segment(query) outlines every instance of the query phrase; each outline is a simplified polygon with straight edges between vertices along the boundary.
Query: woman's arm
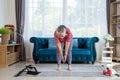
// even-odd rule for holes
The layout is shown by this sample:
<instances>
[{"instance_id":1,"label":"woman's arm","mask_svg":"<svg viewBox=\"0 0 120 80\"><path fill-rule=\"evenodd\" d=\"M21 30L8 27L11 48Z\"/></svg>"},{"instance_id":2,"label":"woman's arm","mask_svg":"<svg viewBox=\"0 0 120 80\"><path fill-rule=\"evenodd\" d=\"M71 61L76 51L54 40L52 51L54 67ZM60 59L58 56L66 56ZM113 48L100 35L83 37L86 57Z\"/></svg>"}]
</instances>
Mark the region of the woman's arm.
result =
<instances>
[{"instance_id":1,"label":"woman's arm","mask_svg":"<svg viewBox=\"0 0 120 80\"><path fill-rule=\"evenodd\" d=\"M59 41L57 44L56 42L57 46L57 47L61 57L63 58L63 56L61 44Z\"/></svg>"},{"instance_id":2,"label":"woman's arm","mask_svg":"<svg viewBox=\"0 0 120 80\"><path fill-rule=\"evenodd\" d=\"M70 44L70 42L65 42L65 53L64 58L64 62L66 62L66 59L67 57Z\"/></svg>"},{"instance_id":3,"label":"woman's arm","mask_svg":"<svg viewBox=\"0 0 120 80\"><path fill-rule=\"evenodd\" d=\"M69 55L68 54L68 50L70 45L70 42L65 42L65 56Z\"/></svg>"}]
</instances>

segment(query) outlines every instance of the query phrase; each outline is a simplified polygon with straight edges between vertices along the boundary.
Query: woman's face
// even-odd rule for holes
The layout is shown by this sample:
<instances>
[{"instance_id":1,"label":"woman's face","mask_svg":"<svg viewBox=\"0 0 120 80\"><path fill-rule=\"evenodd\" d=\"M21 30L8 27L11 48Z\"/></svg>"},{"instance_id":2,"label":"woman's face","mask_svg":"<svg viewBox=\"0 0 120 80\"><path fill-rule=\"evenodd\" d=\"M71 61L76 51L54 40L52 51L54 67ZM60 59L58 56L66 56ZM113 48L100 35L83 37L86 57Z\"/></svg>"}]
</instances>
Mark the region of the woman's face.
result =
<instances>
[{"instance_id":1,"label":"woman's face","mask_svg":"<svg viewBox=\"0 0 120 80\"><path fill-rule=\"evenodd\" d=\"M66 36L62 34L64 33L60 33L58 36L60 37L58 38L64 38Z\"/></svg>"}]
</instances>

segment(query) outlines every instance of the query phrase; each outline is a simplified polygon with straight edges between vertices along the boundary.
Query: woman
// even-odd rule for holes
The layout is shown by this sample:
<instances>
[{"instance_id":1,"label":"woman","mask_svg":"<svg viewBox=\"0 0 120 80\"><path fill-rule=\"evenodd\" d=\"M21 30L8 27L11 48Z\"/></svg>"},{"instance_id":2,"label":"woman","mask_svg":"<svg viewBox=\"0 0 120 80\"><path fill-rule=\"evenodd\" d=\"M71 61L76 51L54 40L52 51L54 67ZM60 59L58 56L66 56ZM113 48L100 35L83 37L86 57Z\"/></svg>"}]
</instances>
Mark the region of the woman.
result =
<instances>
[{"instance_id":1,"label":"woman","mask_svg":"<svg viewBox=\"0 0 120 80\"><path fill-rule=\"evenodd\" d=\"M57 65L58 63L57 70L60 71L61 69L61 59L64 64L66 61L66 57L68 61L68 68L67 68L70 72L72 69L71 65L72 59L72 52L71 54L72 48L72 38L73 36L69 28L64 25L62 25L58 26L58 27L54 33L54 37L56 42L57 47L57 51L56 55L57 59ZM63 55L63 51L62 51L64 47L65 44L65 50Z\"/></svg>"}]
</instances>

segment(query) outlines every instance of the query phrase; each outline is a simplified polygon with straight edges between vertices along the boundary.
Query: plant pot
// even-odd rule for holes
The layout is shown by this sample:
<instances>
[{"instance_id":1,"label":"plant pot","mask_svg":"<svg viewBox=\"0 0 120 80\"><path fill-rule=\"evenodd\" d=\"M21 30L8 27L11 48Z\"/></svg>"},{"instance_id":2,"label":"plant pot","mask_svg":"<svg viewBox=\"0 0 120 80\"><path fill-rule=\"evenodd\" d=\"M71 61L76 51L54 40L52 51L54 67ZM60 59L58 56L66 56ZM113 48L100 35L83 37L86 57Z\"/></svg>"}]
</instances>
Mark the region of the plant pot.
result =
<instances>
[{"instance_id":1,"label":"plant pot","mask_svg":"<svg viewBox=\"0 0 120 80\"><path fill-rule=\"evenodd\" d=\"M8 44L9 36L9 34L2 34L1 39L1 44Z\"/></svg>"}]
</instances>

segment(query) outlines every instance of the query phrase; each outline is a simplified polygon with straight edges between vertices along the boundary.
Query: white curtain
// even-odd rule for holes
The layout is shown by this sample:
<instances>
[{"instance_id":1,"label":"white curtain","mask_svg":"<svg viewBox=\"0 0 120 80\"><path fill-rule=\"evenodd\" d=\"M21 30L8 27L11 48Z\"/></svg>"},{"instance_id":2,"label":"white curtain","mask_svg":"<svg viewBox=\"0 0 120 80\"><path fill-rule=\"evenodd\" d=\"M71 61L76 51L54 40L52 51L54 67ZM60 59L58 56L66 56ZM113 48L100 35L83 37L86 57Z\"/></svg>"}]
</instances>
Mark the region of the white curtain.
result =
<instances>
[{"instance_id":1,"label":"white curtain","mask_svg":"<svg viewBox=\"0 0 120 80\"><path fill-rule=\"evenodd\" d=\"M34 36L41 37L53 37L54 30L57 29L55 28L61 24L63 24L67 26L71 29L72 32L74 37L85 37L96 36L100 38L99 44L96 45L97 49L101 49L102 44L103 46L103 41L102 39L103 35L107 33L106 8L106 0L26 0L26 19L24 33L24 37L26 48L26 54L27 58L31 58L32 54L33 45L29 42L30 37ZM101 51L102 50L97 50L98 58L100 57Z\"/></svg>"}]
</instances>

